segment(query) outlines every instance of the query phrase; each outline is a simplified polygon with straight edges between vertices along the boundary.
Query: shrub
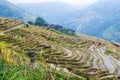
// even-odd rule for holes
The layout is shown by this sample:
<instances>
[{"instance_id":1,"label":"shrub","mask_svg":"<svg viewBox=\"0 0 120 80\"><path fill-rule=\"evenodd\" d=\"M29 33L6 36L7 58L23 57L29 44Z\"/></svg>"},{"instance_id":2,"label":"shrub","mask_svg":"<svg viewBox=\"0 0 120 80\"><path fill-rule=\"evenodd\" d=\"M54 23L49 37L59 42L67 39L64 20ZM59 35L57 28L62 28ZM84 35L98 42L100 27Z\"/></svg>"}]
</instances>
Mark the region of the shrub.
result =
<instances>
[{"instance_id":1,"label":"shrub","mask_svg":"<svg viewBox=\"0 0 120 80\"><path fill-rule=\"evenodd\" d=\"M105 51L105 53L114 53L114 52L108 49L108 50Z\"/></svg>"},{"instance_id":2,"label":"shrub","mask_svg":"<svg viewBox=\"0 0 120 80\"><path fill-rule=\"evenodd\" d=\"M43 18L37 17L35 23L35 25L42 26L45 24L46 24L46 22Z\"/></svg>"}]
</instances>

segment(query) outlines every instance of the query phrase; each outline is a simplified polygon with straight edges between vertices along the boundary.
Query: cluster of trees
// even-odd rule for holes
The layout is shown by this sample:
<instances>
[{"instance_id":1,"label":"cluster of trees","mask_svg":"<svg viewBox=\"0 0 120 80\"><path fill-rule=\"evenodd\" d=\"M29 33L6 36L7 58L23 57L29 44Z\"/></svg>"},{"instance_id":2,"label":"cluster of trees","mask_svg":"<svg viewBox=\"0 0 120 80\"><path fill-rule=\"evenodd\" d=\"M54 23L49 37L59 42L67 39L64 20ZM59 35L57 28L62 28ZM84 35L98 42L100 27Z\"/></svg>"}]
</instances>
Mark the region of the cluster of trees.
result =
<instances>
[{"instance_id":1,"label":"cluster of trees","mask_svg":"<svg viewBox=\"0 0 120 80\"><path fill-rule=\"evenodd\" d=\"M30 21L28 21L28 23L34 25L43 26L47 23L44 18L38 17L37 17L35 21L36 22Z\"/></svg>"},{"instance_id":2,"label":"cluster of trees","mask_svg":"<svg viewBox=\"0 0 120 80\"><path fill-rule=\"evenodd\" d=\"M50 24L46 22L44 18L38 17L37 17L35 21L36 22L30 21L27 22L32 25L43 26L54 29L66 34L71 35L75 35L75 31L71 29L67 29L60 25L54 24Z\"/></svg>"},{"instance_id":3,"label":"cluster of trees","mask_svg":"<svg viewBox=\"0 0 120 80\"><path fill-rule=\"evenodd\" d=\"M48 25L51 27L51 28L59 31L65 34L70 35L75 35L75 31L71 29L65 28L63 26L55 24Z\"/></svg>"}]
</instances>

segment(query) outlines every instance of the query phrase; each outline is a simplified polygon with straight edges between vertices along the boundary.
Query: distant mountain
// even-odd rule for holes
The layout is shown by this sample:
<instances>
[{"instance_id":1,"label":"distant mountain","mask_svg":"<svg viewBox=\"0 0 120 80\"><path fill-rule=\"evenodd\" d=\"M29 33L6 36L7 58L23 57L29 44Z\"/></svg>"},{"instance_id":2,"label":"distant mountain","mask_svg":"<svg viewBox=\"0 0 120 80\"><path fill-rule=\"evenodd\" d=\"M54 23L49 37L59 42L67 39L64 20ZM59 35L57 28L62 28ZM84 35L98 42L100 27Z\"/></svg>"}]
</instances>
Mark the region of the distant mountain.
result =
<instances>
[{"instance_id":1,"label":"distant mountain","mask_svg":"<svg viewBox=\"0 0 120 80\"><path fill-rule=\"evenodd\" d=\"M67 18L62 21L64 22L63 25L65 25L67 27L71 28L75 30L79 33L81 33L89 35L98 37L103 38L108 40L120 42L120 8L119 10L120 6L120 0L99 0L99 1L88 7L83 10L80 10L65 16ZM69 16L73 15L72 16L72 17Z\"/></svg>"},{"instance_id":2,"label":"distant mountain","mask_svg":"<svg viewBox=\"0 0 120 80\"><path fill-rule=\"evenodd\" d=\"M58 2L54 1L49 2L37 3L20 4L17 5L17 6L25 10L38 16L40 16L46 19L48 22L53 23L57 23L57 25L60 21L61 23L61 18L62 16L71 12L77 10L76 8L71 5L67 3Z\"/></svg>"},{"instance_id":3,"label":"distant mountain","mask_svg":"<svg viewBox=\"0 0 120 80\"><path fill-rule=\"evenodd\" d=\"M0 0L0 16L10 18L22 20L22 21L35 20L35 16L32 15L17 7L11 3L6 0Z\"/></svg>"}]
</instances>

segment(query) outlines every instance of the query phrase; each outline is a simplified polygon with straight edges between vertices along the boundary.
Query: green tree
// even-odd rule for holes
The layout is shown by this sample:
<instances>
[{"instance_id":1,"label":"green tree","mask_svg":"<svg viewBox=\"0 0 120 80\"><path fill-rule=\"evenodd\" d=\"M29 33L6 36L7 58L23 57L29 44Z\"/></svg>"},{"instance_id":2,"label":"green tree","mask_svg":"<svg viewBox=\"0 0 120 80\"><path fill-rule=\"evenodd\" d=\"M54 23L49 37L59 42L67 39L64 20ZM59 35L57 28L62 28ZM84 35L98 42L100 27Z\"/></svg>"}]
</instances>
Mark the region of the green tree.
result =
<instances>
[{"instance_id":1,"label":"green tree","mask_svg":"<svg viewBox=\"0 0 120 80\"><path fill-rule=\"evenodd\" d=\"M39 17L37 17L35 23L35 25L44 26L42 25L46 24L46 22L43 18Z\"/></svg>"},{"instance_id":2,"label":"green tree","mask_svg":"<svg viewBox=\"0 0 120 80\"><path fill-rule=\"evenodd\" d=\"M34 23L35 22L29 21L28 22L28 23L33 25Z\"/></svg>"}]
</instances>

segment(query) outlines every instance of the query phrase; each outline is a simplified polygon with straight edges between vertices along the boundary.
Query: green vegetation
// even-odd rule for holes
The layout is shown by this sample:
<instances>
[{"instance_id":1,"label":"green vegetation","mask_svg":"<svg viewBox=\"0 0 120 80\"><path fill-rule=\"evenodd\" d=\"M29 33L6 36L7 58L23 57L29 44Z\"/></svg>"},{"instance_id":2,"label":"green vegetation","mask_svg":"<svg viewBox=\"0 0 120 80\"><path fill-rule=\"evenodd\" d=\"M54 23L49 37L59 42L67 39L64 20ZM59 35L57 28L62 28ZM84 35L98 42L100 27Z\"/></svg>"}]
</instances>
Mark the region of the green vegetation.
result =
<instances>
[{"instance_id":1,"label":"green vegetation","mask_svg":"<svg viewBox=\"0 0 120 80\"><path fill-rule=\"evenodd\" d=\"M42 26L47 23L46 22L43 18L38 17L37 19L36 17L35 25Z\"/></svg>"},{"instance_id":2,"label":"green vegetation","mask_svg":"<svg viewBox=\"0 0 120 80\"><path fill-rule=\"evenodd\" d=\"M29 24L40 26L43 26L47 23L43 18L39 17L37 17L35 21L36 22L28 21Z\"/></svg>"},{"instance_id":3,"label":"green vegetation","mask_svg":"<svg viewBox=\"0 0 120 80\"><path fill-rule=\"evenodd\" d=\"M111 53L115 53L114 52L108 49L108 51L107 49L105 53L109 53L107 54Z\"/></svg>"},{"instance_id":4,"label":"green vegetation","mask_svg":"<svg viewBox=\"0 0 120 80\"><path fill-rule=\"evenodd\" d=\"M37 26L47 27L47 28L52 30L53 31L58 33L59 34L65 34L73 36L76 36L75 31L71 29L65 28L63 26L55 24L50 24L45 21L46 20L40 17L37 17L35 21L36 22L30 21L28 21L28 25L29 24Z\"/></svg>"},{"instance_id":5,"label":"green vegetation","mask_svg":"<svg viewBox=\"0 0 120 80\"><path fill-rule=\"evenodd\" d=\"M42 27L31 25L28 26L30 27L25 27L13 28L18 26L19 25L14 25L11 27L4 26L5 25L12 25L10 24L8 19L7 21L9 22L5 24L6 20L3 19L4 25L2 25L5 27L0 27L0 30L5 31L12 28L13 29L2 34L0 34L0 79L3 80L54 80L100 80L108 79L108 80L112 79L116 79L115 76L116 76L118 67L114 66L115 65L118 64L119 60L112 55L116 55L118 51L119 52L120 48L113 46L110 42L109 44L111 44L110 48L116 49L116 53L112 54L105 54L104 51L104 47L108 46L108 41L104 41L95 39L89 37L81 36L74 37L72 36L66 35L54 29L49 29L46 27ZM28 55L30 50L34 50L35 51L34 55L35 59L35 61L31 62L31 57ZM114 73L110 73L109 66L108 64L114 64L112 67L116 68L115 69ZM113 57L109 58L105 56L109 55L113 56ZM104 69L101 67L106 66ZM101 63L101 65L98 64ZM110 62L105 62L108 61Z\"/></svg>"},{"instance_id":6,"label":"green vegetation","mask_svg":"<svg viewBox=\"0 0 120 80\"><path fill-rule=\"evenodd\" d=\"M21 56L21 53L17 53L13 51L9 51L9 48L7 48L8 46L11 47L11 46L3 42L0 42L0 52L1 50L0 54L1 58L0 59L0 80L44 80L48 79L53 80L59 79L61 80L65 80L68 78L64 75L62 74L64 73L61 73L53 69L53 71L51 71L50 72L50 67L48 66L44 63L40 61L36 61L39 63L39 68L34 69L33 67L32 67L34 63L29 63L29 59L27 56L26 58L24 53L24 58ZM67 77L70 79L68 80L75 80L78 78L73 77L69 78L71 77ZM17 62L13 62L16 61L17 58L19 60ZM16 57L16 59L13 60L13 57ZM52 70L52 67L51 69Z\"/></svg>"}]
</instances>

